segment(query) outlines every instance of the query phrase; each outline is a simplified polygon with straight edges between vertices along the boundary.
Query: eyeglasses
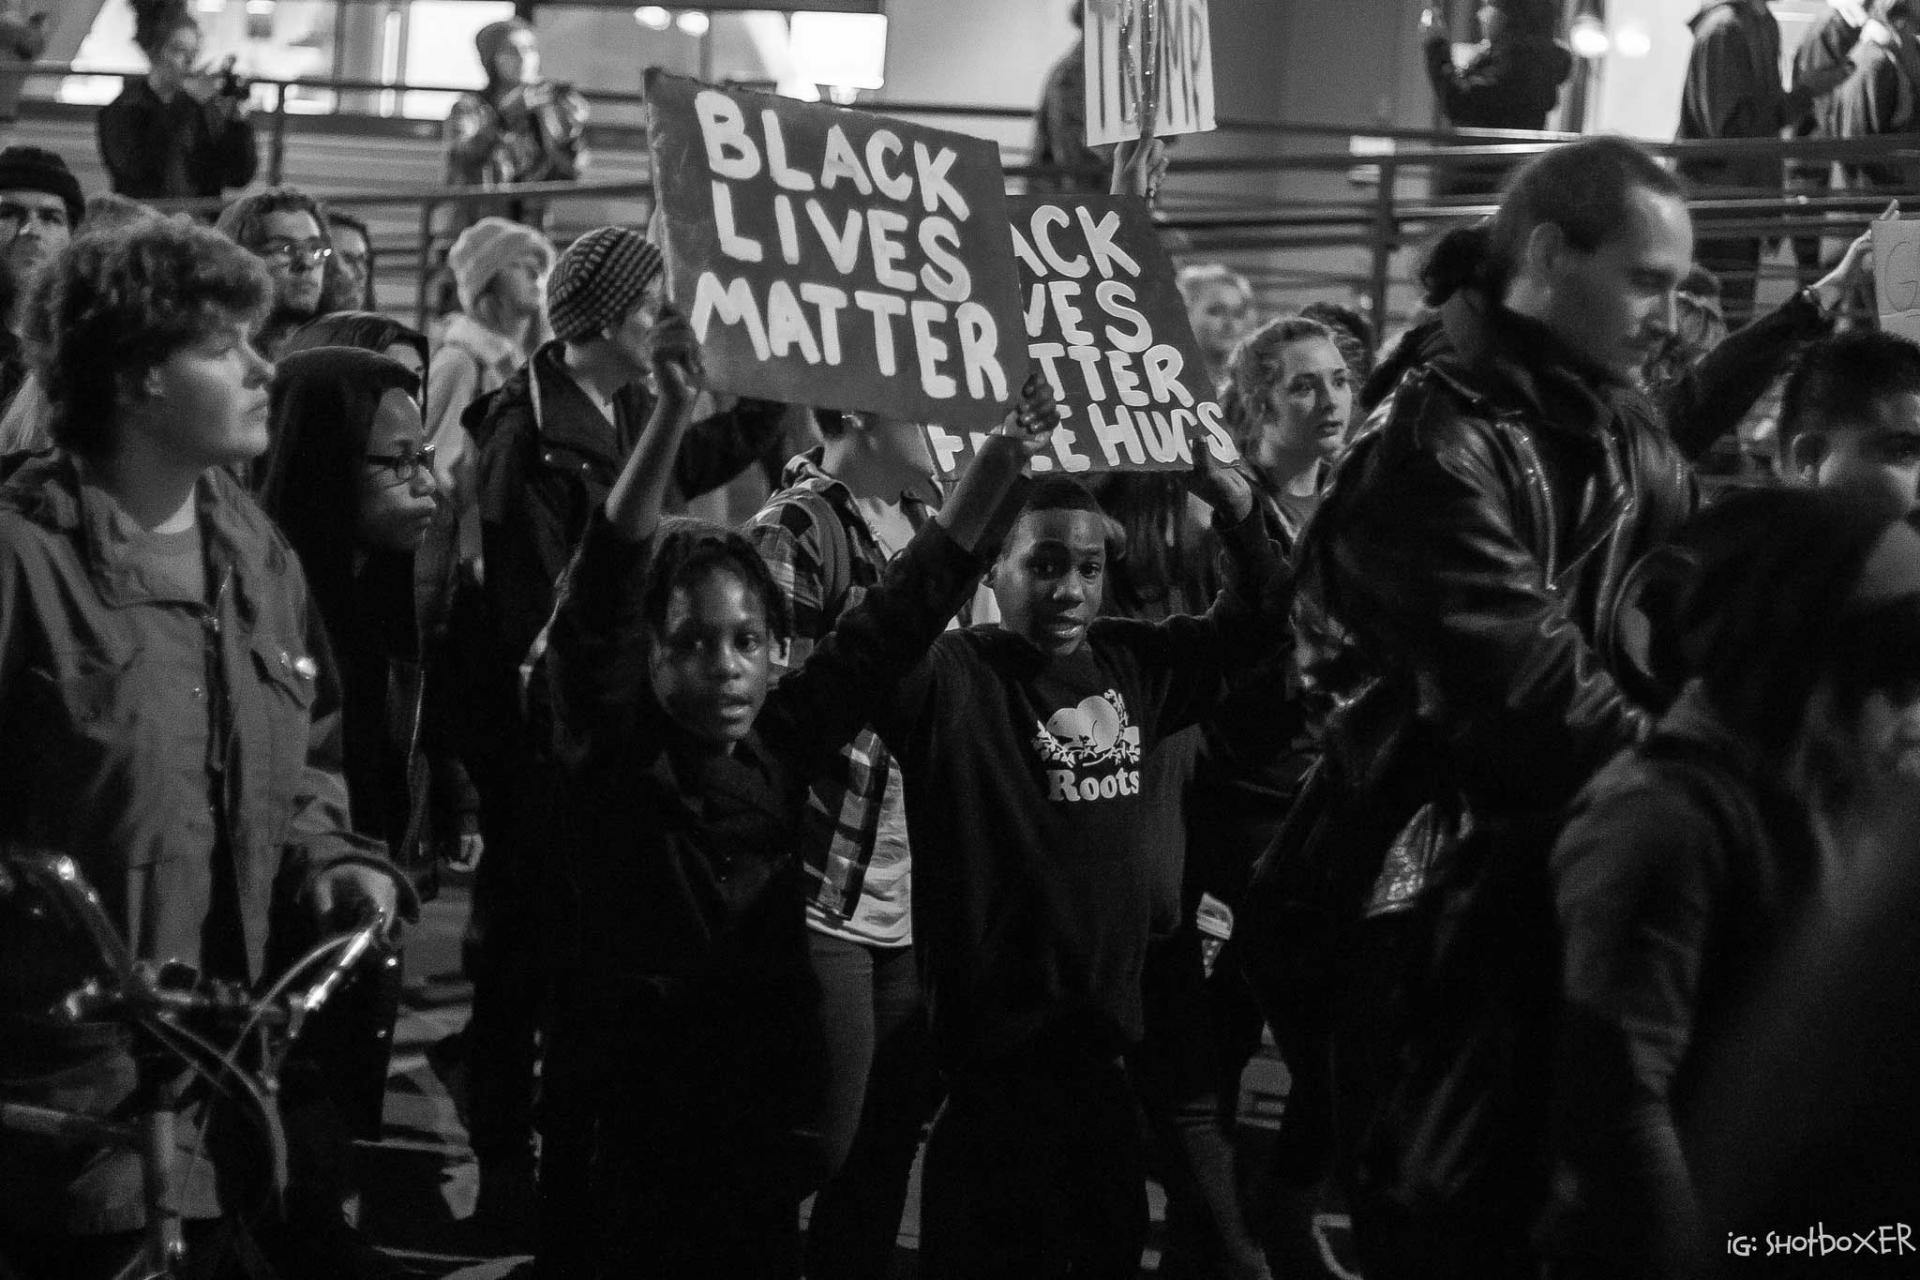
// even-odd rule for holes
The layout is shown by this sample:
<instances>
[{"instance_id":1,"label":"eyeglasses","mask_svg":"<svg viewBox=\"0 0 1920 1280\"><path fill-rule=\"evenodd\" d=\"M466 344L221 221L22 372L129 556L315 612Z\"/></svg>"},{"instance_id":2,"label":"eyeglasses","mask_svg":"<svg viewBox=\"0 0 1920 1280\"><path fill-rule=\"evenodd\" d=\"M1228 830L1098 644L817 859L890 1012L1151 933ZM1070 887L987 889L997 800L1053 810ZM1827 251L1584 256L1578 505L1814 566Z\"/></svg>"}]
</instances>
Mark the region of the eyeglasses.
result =
<instances>
[{"instance_id":1,"label":"eyeglasses","mask_svg":"<svg viewBox=\"0 0 1920 1280\"><path fill-rule=\"evenodd\" d=\"M284 240L275 240L267 243L256 250L257 256L269 262L277 261L291 267L297 264L316 268L328 259L333 251L324 241L314 240L299 242Z\"/></svg>"},{"instance_id":2,"label":"eyeglasses","mask_svg":"<svg viewBox=\"0 0 1920 1280\"><path fill-rule=\"evenodd\" d=\"M388 455L365 455L364 461L369 465L387 468L393 473L399 483L410 483L423 471L431 468L436 452L436 446L430 443L422 446L403 445L399 453Z\"/></svg>"},{"instance_id":3,"label":"eyeglasses","mask_svg":"<svg viewBox=\"0 0 1920 1280\"><path fill-rule=\"evenodd\" d=\"M26 206L10 201L0 201L0 233L9 237L16 236L30 224L43 228L69 228L68 213L64 206Z\"/></svg>"}]
</instances>

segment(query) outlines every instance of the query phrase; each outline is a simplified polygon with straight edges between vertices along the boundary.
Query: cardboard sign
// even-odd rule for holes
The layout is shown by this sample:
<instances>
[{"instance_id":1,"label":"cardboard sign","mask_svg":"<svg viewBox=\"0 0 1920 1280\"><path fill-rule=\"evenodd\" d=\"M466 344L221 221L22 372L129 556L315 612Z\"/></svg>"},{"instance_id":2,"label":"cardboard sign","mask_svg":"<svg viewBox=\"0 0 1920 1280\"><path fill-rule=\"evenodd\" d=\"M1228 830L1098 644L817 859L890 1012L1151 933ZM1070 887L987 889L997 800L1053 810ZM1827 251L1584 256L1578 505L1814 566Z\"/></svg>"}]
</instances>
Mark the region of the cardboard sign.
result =
<instances>
[{"instance_id":1,"label":"cardboard sign","mask_svg":"<svg viewBox=\"0 0 1920 1280\"><path fill-rule=\"evenodd\" d=\"M1059 195L1011 199L1013 253L1021 270L1024 326L1030 360L1048 378L1062 413L1061 427L1053 433L1052 454L1034 459L1035 472L1057 468L1070 473L1191 469L1186 430L1195 423L1204 429L1210 453L1223 464L1238 456L1211 385L1166 253L1144 201L1129 197ZM926 430L934 461L944 474L956 474L979 445L979 438L931 425Z\"/></svg>"},{"instance_id":2,"label":"cardboard sign","mask_svg":"<svg viewBox=\"0 0 1920 1280\"><path fill-rule=\"evenodd\" d=\"M1871 224L1876 303L1880 329L1920 343L1920 219L1877 220Z\"/></svg>"},{"instance_id":3,"label":"cardboard sign","mask_svg":"<svg viewBox=\"0 0 1920 1280\"><path fill-rule=\"evenodd\" d=\"M997 423L1026 376L1015 272L1006 248L1007 220L1003 176L995 143L862 113L750 92L728 91L650 70L646 76L654 177L665 235L669 294L691 320L713 386L732 392L800 404L870 411L898 418L970 427Z\"/></svg>"},{"instance_id":4,"label":"cardboard sign","mask_svg":"<svg viewBox=\"0 0 1920 1280\"><path fill-rule=\"evenodd\" d=\"M1210 131L1216 127L1208 0L1086 0L1084 21L1087 143L1096 146L1138 138Z\"/></svg>"}]
</instances>

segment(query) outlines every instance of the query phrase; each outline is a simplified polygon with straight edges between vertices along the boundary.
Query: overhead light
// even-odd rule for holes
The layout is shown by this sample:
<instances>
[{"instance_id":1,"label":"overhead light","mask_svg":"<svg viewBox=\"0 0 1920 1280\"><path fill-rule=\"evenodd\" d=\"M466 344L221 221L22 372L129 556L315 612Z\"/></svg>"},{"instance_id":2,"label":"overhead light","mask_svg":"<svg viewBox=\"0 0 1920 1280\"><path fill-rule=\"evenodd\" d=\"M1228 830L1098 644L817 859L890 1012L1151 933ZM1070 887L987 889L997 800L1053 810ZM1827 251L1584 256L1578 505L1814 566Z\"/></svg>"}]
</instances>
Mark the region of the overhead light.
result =
<instances>
[{"instance_id":1,"label":"overhead light","mask_svg":"<svg viewBox=\"0 0 1920 1280\"><path fill-rule=\"evenodd\" d=\"M1636 59L1646 57L1651 53L1653 45L1651 36L1646 27L1638 23L1628 23L1622 25L1613 38L1613 49L1623 57Z\"/></svg>"},{"instance_id":2,"label":"overhead light","mask_svg":"<svg viewBox=\"0 0 1920 1280\"><path fill-rule=\"evenodd\" d=\"M195 9L202 14L217 14L223 11L225 6L225 0L196 0Z\"/></svg>"},{"instance_id":3,"label":"overhead light","mask_svg":"<svg viewBox=\"0 0 1920 1280\"><path fill-rule=\"evenodd\" d=\"M888 23L886 16L814 12L791 14L789 30L789 50L797 76L812 83L846 89L880 89L884 84Z\"/></svg>"},{"instance_id":4,"label":"overhead light","mask_svg":"<svg viewBox=\"0 0 1920 1280\"><path fill-rule=\"evenodd\" d=\"M246 12L250 15L261 16L270 15L274 12L276 0L246 0Z\"/></svg>"},{"instance_id":5,"label":"overhead light","mask_svg":"<svg viewBox=\"0 0 1920 1280\"><path fill-rule=\"evenodd\" d=\"M1613 45L1603 22L1591 12L1584 12L1574 19L1569 30L1569 42L1574 53L1582 58L1597 59L1605 57Z\"/></svg>"},{"instance_id":6,"label":"overhead light","mask_svg":"<svg viewBox=\"0 0 1920 1280\"><path fill-rule=\"evenodd\" d=\"M688 11L680 14L676 22L679 30L690 37L704 37L710 29L710 19L704 12Z\"/></svg>"},{"instance_id":7,"label":"overhead light","mask_svg":"<svg viewBox=\"0 0 1920 1280\"><path fill-rule=\"evenodd\" d=\"M634 17L637 23L652 30L664 31L672 24L672 15L666 8L658 6L643 6L634 10Z\"/></svg>"}]
</instances>

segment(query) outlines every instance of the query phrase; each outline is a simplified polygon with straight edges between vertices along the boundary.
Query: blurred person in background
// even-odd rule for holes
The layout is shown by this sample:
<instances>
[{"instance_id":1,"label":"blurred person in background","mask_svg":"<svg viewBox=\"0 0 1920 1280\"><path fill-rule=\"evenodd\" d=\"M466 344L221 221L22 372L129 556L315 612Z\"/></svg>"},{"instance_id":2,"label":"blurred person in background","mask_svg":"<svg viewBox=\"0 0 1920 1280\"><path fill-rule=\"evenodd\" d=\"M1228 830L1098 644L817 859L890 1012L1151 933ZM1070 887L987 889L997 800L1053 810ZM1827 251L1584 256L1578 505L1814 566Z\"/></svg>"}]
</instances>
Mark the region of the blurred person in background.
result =
<instances>
[{"instance_id":1,"label":"blurred person in background","mask_svg":"<svg viewBox=\"0 0 1920 1280\"><path fill-rule=\"evenodd\" d=\"M324 211L312 197L294 187L282 186L246 195L225 207L215 228L263 261L274 284L273 301L255 341L262 354L276 359L286 337L321 311L325 266L332 253Z\"/></svg>"},{"instance_id":2,"label":"blurred person in background","mask_svg":"<svg viewBox=\"0 0 1920 1280\"><path fill-rule=\"evenodd\" d=\"M1682 690L1647 740L1618 756L1582 791L1551 854L1550 877L1560 935L1561 1015L1552 1072L1554 1188L1539 1234L1553 1277L1705 1276L1728 1251L1725 1228L1872 1229L1889 1218L1859 1217L1856 1200L1833 1198L1833 1187L1865 1187L1851 1163L1868 1144L1823 1152L1825 1165L1847 1174L1822 1187L1801 1180L1801 1195L1781 1217L1717 1223L1700 1183L1748 1181L1747 1168L1714 1167L1713 1149L1729 1121L1748 1131L1760 1114L1804 1132L1848 1099L1815 1094L1757 1113L1749 1094L1703 1126L1700 1086L1707 1061L1783 1057L1804 1030L1758 1044L1730 1037L1744 1006L1761 1012L1779 996L1762 983L1814 909L1846 893L1861 849L1889 848L1914 826L1916 769L1911 725L1920 714L1920 537L1903 522L1910 501L1891 492L1770 490L1733 495L1709 511L1677 541L1677 589L1668 642ZM1878 1048L1881 1026L1827 1027L1857 1053ZM1885 1257L1836 1258L1843 1275L1900 1270ZM1900 1137L1903 1183L1912 1186L1911 1129ZM1893 1169L1883 1140L1879 1170Z\"/></svg>"},{"instance_id":3,"label":"blurred person in background","mask_svg":"<svg viewBox=\"0 0 1920 1280\"><path fill-rule=\"evenodd\" d=\"M1420 18L1428 79L1441 112L1454 128L1542 131L1574 66L1572 53L1556 39L1559 5L1552 0L1484 0L1476 10L1482 42L1466 65L1456 68L1449 34L1441 11L1429 3ZM1445 166L1436 173L1436 195L1491 195L1497 191L1506 166L1498 162Z\"/></svg>"},{"instance_id":4,"label":"blurred person in background","mask_svg":"<svg viewBox=\"0 0 1920 1280\"><path fill-rule=\"evenodd\" d=\"M573 86L543 78L537 40L531 26L517 17L488 24L476 34L475 45L487 82L484 90L462 94L456 101L444 127L447 185L502 189L525 183L569 181L582 177L589 161L583 138L589 104ZM505 204L469 202L447 234L455 233L483 213L497 209L513 220L540 227L547 223L547 202L540 200L509 200Z\"/></svg>"},{"instance_id":5,"label":"blurred person in background","mask_svg":"<svg viewBox=\"0 0 1920 1280\"><path fill-rule=\"evenodd\" d=\"M256 175L258 155L246 84L233 73L231 57L217 73L200 66L202 33L185 0L134 0L135 42L151 63L147 76L129 81L119 96L99 111L96 123L100 152L114 192L140 199L220 196L226 189L246 186Z\"/></svg>"},{"instance_id":6,"label":"blurred person in background","mask_svg":"<svg viewBox=\"0 0 1920 1280\"><path fill-rule=\"evenodd\" d=\"M1108 183L1108 161L1087 143L1084 16L1081 4L1076 0L1068 8L1077 36L1074 46L1062 55L1049 70L1034 119L1034 132L1030 158L1033 165L1048 167L1053 171L1028 178L1028 191L1035 193L1058 192L1104 192Z\"/></svg>"},{"instance_id":7,"label":"blurred person in background","mask_svg":"<svg viewBox=\"0 0 1920 1280\"><path fill-rule=\"evenodd\" d=\"M1833 89L1846 74L1845 64L1814 78L1799 77L1790 91L1782 85L1780 27L1764 0L1708 0L1689 22L1693 37L1676 138L1681 142L1748 139L1777 139L1809 110L1816 98ZM1692 195L1728 198L1780 198L1783 188L1783 168L1778 154L1682 157L1676 166ZM1751 317L1763 240L1751 234L1720 235L1703 222L1696 260L1721 280L1724 316L1735 329Z\"/></svg>"},{"instance_id":8,"label":"blurred person in background","mask_svg":"<svg viewBox=\"0 0 1920 1280\"><path fill-rule=\"evenodd\" d=\"M22 0L6 0L0 7L0 142L6 142L17 117L18 105L26 78L25 69L41 56L47 44L49 15L43 11L28 11ZM7 65L17 59L18 67Z\"/></svg>"},{"instance_id":9,"label":"blurred person in background","mask_svg":"<svg viewBox=\"0 0 1920 1280\"><path fill-rule=\"evenodd\" d=\"M545 316L545 285L554 262L553 248L543 233L506 219L487 216L462 232L455 241L446 261L456 283L462 310L452 315L433 349L434 375L426 403L426 422L445 496L461 526L461 555L478 562L481 550L474 486L475 446L460 418L475 400L502 387L548 338Z\"/></svg>"},{"instance_id":10,"label":"blurred person in background","mask_svg":"<svg viewBox=\"0 0 1920 1280\"><path fill-rule=\"evenodd\" d=\"M1217 262L1183 266L1176 275L1177 286L1188 311L1191 326L1203 357L1210 386L1221 386L1227 363L1237 343L1257 324L1252 287L1244 276Z\"/></svg>"},{"instance_id":11,"label":"blurred person in background","mask_svg":"<svg viewBox=\"0 0 1920 1280\"><path fill-rule=\"evenodd\" d=\"M0 328L0 406L11 402L28 374L24 342L29 298L37 274L69 241L82 221L85 209L80 185L59 154L37 147L13 146L0 150L0 240L4 240L4 252L0 254L0 273L4 273L4 326Z\"/></svg>"},{"instance_id":12,"label":"blurred person in background","mask_svg":"<svg viewBox=\"0 0 1920 1280\"><path fill-rule=\"evenodd\" d=\"M374 284L374 254L367 224L358 217L328 206L325 211L325 223L333 251L324 266L321 314L339 311L378 312Z\"/></svg>"}]
</instances>

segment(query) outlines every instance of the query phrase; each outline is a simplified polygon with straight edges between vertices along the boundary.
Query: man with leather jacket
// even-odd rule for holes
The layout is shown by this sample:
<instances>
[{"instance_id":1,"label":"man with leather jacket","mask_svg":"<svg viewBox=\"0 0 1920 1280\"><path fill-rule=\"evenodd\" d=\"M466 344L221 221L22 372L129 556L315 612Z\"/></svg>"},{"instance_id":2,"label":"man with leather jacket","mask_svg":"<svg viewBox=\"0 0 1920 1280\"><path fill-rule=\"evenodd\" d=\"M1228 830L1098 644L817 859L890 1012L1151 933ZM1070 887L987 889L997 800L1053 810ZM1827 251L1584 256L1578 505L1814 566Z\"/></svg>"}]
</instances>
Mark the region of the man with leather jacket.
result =
<instances>
[{"instance_id":1,"label":"man with leather jacket","mask_svg":"<svg viewBox=\"0 0 1920 1280\"><path fill-rule=\"evenodd\" d=\"M1617 614L1635 560L1670 536L1695 503L1683 449L1634 383L1638 368L1671 331L1675 288L1691 266L1693 231L1675 179L1630 141L1596 137L1538 157L1517 175L1490 229L1485 260L1449 301L1425 354L1338 468L1298 554L1302 644L1309 692L1331 696L1324 762L1288 829L1352 888L1349 962L1330 984L1336 1092L1358 1244L1369 1280L1534 1275L1528 1232L1544 1192L1545 1085L1556 964L1544 863L1560 811L1587 777L1648 728ZM1726 377L1683 398L1689 438L1730 429L1752 396ZM1779 349L1825 325L1817 301L1804 297L1777 315Z\"/></svg>"}]
</instances>

